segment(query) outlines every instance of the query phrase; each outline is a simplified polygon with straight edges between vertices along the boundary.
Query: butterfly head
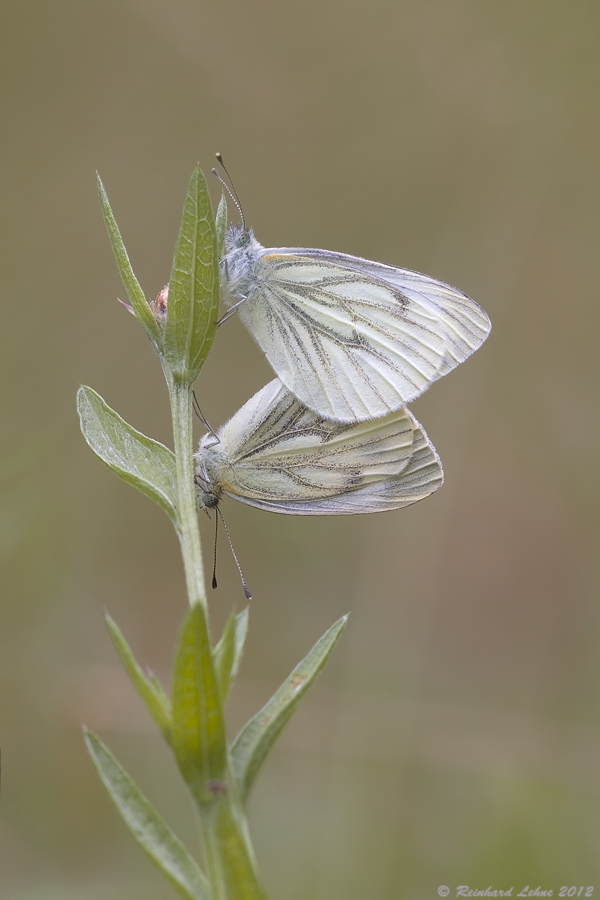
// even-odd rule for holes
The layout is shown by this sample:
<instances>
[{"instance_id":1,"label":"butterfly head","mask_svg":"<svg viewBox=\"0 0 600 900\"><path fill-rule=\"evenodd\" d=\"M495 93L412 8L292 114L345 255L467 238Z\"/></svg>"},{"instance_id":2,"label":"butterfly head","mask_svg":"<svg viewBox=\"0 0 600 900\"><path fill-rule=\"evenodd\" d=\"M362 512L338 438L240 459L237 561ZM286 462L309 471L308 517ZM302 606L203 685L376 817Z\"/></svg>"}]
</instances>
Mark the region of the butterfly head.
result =
<instances>
[{"instance_id":1,"label":"butterfly head","mask_svg":"<svg viewBox=\"0 0 600 900\"><path fill-rule=\"evenodd\" d=\"M199 496L199 502L202 509L207 510L218 507L220 500L219 496L207 490L201 489Z\"/></svg>"},{"instance_id":2,"label":"butterfly head","mask_svg":"<svg viewBox=\"0 0 600 900\"><path fill-rule=\"evenodd\" d=\"M242 224L237 225L229 225L225 237L225 251L226 255L237 250L242 250L250 246L254 238L252 229L246 229Z\"/></svg>"}]
</instances>

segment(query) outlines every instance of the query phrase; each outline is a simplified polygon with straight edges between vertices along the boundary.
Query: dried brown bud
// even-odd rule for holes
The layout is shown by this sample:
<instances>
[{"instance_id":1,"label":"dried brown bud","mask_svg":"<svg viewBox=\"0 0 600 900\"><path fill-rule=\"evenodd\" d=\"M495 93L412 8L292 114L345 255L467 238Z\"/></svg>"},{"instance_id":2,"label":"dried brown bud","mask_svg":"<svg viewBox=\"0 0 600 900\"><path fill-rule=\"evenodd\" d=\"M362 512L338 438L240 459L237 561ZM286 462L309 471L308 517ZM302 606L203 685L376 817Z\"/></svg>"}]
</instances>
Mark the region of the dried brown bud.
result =
<instances>
[{"instance_id":1,"label":"dried brown bud","mask_svg":"<svg viewBox=\"0 0 600 900\"><path fill-rule=\"evenodd\" d=\"M163 324L167 314L167 309L169 286L167 283L154 300L149 303L150 308L154 317L159 324Z\"/></svg>"}]
</instances>

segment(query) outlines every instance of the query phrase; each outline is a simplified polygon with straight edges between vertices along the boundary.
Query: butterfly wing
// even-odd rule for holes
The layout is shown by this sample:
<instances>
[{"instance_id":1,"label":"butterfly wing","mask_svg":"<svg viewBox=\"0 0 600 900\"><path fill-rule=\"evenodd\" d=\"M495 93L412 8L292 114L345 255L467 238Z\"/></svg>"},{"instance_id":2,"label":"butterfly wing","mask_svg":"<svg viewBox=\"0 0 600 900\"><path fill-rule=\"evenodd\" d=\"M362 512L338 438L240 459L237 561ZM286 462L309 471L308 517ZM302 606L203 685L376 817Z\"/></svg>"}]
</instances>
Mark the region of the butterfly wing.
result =
<instances>
[{"instance_id":1,"label":"butterfly wing","mask_svg":"<svg viewBox=\"0 0 600 900\"><path fill-rule=\"evenodd\" d=\"M442 484L442 473L438 458L413 416L404 408L381 419L350 424L323 419L302 404L276 379L251 399L219 432L219 443L209 436L203 438L198 455L202 477L223 492L251 505L281 513L319 515L361 513L400 508L426 496Z\"/></svg>"},{"instance_id":2,"label":"butterfly wing","mask_svg":"<svg viewBox=\"0 0 600 900\"><path fill-rule=\"evenodd\" d=\"M251 288L238 314L254 336L282 381L303 403L324 417L349 422L382 416L415 399L435 380L468 356L489 332L489 320L474 302L454 288L424 276L350 256L318 250L263 250L255 260Z\"/></svg>"},{"instance_id":3,"label":"butterfly wing","mask_svg":"<svg viewBox=\"0 0 600 900\"><path fill-rule=\"evenodd\" d=\"M401 473L390 478L372 482L338 495L315 498L307 500L266 501L237 497L244 502L269 511L297 515L337 515L360 514L389 511L403 508L426 498L443 485L443 470L437 453L422 428L415 421L413 452L408 464Z\"/></svg>"},{"instance_id":4,"label":"butterfly wing","mask_svg":"<svg viewBox=\"0 0 600 900\"><path fill-rule=\"evenodd\" d=\"M323 253L333 261L339 259L343 265L359 273L365 272L394 286L413 302L430 311L443 326L445 335L445 350L443 362L436 374L436 379L446 374L470 356L485 340L491 331L491 322L484 310L464 292L444 282L420 273L348 255L318 250L299 250L310 258L315 254L319 259Z\"/></svg>"}]
</instances>

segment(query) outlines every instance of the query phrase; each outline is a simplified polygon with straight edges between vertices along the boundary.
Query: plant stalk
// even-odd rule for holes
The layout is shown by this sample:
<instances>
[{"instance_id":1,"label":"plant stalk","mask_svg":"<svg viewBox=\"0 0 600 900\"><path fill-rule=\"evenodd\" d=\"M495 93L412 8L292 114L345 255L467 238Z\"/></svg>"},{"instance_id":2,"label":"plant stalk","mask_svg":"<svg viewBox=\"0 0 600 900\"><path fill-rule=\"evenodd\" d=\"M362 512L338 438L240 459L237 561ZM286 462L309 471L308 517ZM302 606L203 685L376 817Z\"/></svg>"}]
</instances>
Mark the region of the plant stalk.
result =
<instances>
[{"instance_id":1,"label":"plant stalk","mask_svg":"<svg viewBox=\"0 0 600 900\"><path fill-rule=\"evenodd\" d=\"M175 380L169 372L165 371L171 405L176 465L178 530L185 572L187 590L190 606L200 603L207 614L207 602L194 479L192 395L192 385Z\"/></svg>"},{"instance_id":2,"label":"plant stalk","mask_svg":"<svg viewBox=\"0 0 600 900\"><path fill-rule=\"evenodd\" d=\"M217 833L215 826L213 811L197 804L204 859L208 879L211 886L212 900L228 900L226 881L223 869L223 861L220 851Z\"/></svg>"},{"instance_id":3,"label":"plant stalk","mask_svg":"<svg viewBox=\"0 0 600 900\"><path fill-rule=\"evenodd\" d=\"M255 860L245 817L235 794L233 772L228 764L229 793L211 804L196 803L198 814L206 872L211 888L213 900L229 900L228 882L236 897L260 900L265 897L259 885ZM178 381L165 369L171 404L176 465L178 534L180 541L190 606L200 604L208 621L208 612L194 478L193 439L192 386L188 383ZM238 872L227 872L228 861L224 854L225 846L236 846L244 861L242 883L237 883Z\"/></svg>"}]
</instances>

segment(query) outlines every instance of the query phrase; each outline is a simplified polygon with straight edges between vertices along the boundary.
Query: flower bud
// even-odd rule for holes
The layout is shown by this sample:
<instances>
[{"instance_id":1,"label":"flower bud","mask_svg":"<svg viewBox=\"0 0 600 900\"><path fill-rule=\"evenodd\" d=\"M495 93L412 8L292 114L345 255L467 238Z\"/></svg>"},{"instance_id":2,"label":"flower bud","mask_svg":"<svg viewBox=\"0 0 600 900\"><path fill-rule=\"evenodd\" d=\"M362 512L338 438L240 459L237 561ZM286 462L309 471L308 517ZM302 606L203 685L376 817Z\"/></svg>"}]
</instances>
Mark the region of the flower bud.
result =
<instances>
[{"instance_id":1,"label":"flower bud","mask_svg":"<svg viewBox=\"0 0 600 900\"><path fill-rule=\"evenodd\" d=\"M155 299L149 302L149 306L156 321L161 325L164 323L167 313L167 306L169 289L169 285L167 283L159 293Z\"/></svg>"}]
</instances>

